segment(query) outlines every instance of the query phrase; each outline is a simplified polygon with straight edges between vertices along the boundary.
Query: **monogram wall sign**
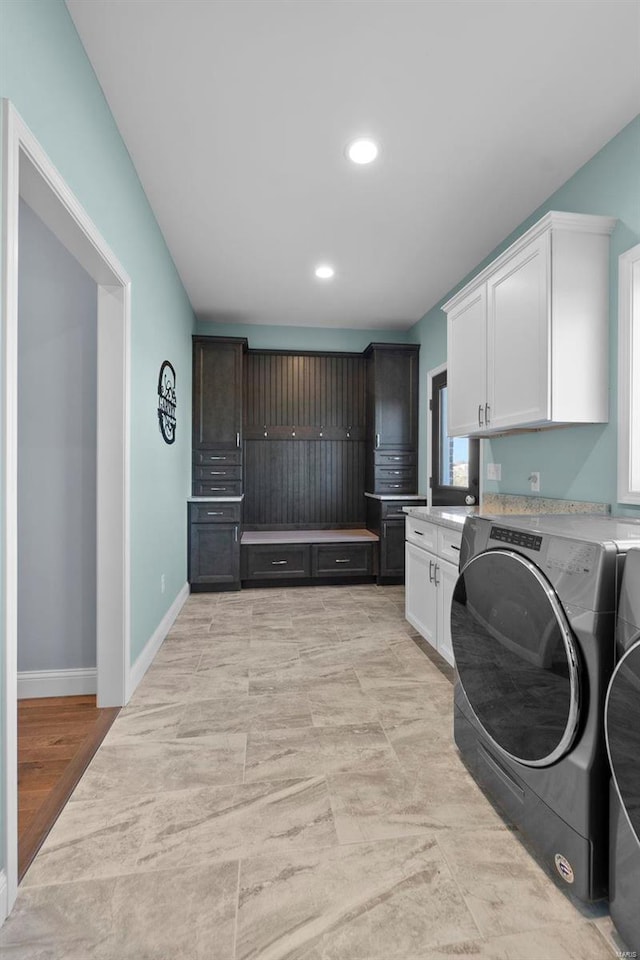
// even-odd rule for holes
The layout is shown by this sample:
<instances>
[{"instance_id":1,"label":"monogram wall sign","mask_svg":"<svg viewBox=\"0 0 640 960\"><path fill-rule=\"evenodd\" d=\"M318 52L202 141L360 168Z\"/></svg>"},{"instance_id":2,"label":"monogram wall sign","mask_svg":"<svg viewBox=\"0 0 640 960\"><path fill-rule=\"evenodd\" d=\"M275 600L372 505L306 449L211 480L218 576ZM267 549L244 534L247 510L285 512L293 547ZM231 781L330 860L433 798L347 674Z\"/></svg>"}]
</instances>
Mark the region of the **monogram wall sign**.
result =
<instances>
[{"instance_id":1,"label":"monogram wall sign","mask_svg":"<svg viewBox=\"0 0 640 960\"><path fill-rule=\"evenodd\" d=\"M176 373L170 361L164 361L161 365L158 382L158 416L160 431L164 440L168 444L174 443L176 431Z\"/></svg>"}]
</instances>

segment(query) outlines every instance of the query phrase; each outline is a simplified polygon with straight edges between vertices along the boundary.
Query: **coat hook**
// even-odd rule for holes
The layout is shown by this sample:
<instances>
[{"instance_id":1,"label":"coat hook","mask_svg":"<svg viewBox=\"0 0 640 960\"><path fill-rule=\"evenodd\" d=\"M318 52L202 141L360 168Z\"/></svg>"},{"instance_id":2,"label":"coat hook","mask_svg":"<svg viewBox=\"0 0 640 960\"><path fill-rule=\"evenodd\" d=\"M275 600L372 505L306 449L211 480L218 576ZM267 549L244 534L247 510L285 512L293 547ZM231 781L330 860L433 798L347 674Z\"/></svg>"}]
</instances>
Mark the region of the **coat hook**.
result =
<instances>
[{"instance_id":1,"label":"coat hook","mask_svg":"<svg viewBox=\"0 0 640 960\"><path fill-rule=\"evenodd\" d=\"M265 423L264 428L264 436L267 437L268 435L267 426Z\"/></svg>"},{"instance_id":2,"label":"coat hook","mask_svg":"<svg viewBox=\"0 0 640 960\"><path fill-rule=\"evenodd\" d=\"M292 432L292 437L294 437L296 436L295 427L294 425Z\"/></svg>"},{"instance_id":3,"label":"coat hook","mask_svg":"<svg viewBox=\"0 0 640 960\"><path fill-rule=\"evenodd\" d=\"M323 427L321 424L319 436L322 437L323 437Z\"/></svg>"},{"instance_id":4,"label":"coat hook","mask_svg":"<svg viewBox=\"0 0 640 960\"><path fill-rule=\"evenodd\" d=\"M350 425L347 429L347 433L346 434L347 438L351 438L350 437L351 426Z\"/></svg>"}]
</instances>

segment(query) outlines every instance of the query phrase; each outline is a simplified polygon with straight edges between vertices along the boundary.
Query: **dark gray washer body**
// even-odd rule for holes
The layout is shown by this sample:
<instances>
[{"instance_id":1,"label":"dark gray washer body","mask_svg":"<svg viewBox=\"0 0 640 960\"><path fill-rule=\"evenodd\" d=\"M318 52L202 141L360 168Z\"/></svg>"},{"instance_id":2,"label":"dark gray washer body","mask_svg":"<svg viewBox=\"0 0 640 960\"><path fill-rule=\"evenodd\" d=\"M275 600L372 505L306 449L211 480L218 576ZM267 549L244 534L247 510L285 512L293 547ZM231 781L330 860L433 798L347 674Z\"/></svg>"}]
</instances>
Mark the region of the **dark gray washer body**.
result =
<instances>
[{"instance_id":1,"label":"dark gray washer body","mask_svg":"<svg viewBox=\"0 0 640 960\"><path fill-rule=\"evenodd\" d=\"M528 561L542 575L552 602L559 606L570 631L580 674L577 726L566 750L547 764L532 765L515 758L495 741L469 700L459 666L454 693L454 737L462 757L474 777L535 848L552 871L569 883L571 892L584 901L606 896L608 875L608 765L604 733L604 700L614 663L616 603L620 562L629 546L640 546L640 524L622 522L603 517L469 517L465 524L461 554L461 585L465 564L489 550L511 552ZM471 643L469 627L456 621L464 605L457 602L455 593L452 609L452 637L455 657L462 663ZM512 543L503 531L518 531Z\"/></svg>"}]
</instances>

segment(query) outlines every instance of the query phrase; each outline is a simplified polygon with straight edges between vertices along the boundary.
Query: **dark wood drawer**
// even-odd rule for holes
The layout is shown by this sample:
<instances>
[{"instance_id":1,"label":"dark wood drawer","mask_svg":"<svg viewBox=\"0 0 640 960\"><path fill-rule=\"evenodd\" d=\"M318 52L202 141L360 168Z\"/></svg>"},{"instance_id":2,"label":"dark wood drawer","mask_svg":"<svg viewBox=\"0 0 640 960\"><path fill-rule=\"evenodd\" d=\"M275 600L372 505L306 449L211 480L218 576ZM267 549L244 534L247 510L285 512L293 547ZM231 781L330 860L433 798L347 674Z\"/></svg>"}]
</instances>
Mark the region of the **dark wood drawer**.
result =
<instances>
[{"instance_id":1,"label":"dark wood drawer","mask_svg":"<svg viewBox=\"0 0 640 960\"><path fill-rule=\"evenodd\" d=\"M375 471L375 477L376 481L386 481L411 480L415 477L416 469L412 464L407 466L397 466L393 467L387 466L384 467L376 466Z\"/></svg>"},{"instance_id":2,"label":"dark wood drawer","mask_svg":"<svg viewBox=\"0 0 640 960\"><path fill-rule=\"evenodd\" d=\"M220 481L237 480L242 480L242 465L236 465L226 466L223 464L212 464L211 465L199 466L194 466L194 472L193 479L212 483L216 483Z\"/></svg>"},{"instance_id":3,"label":"dark wood drawer","mask_svg":"<svg viewBox=\"0 0 640 960\"><path fill-rule=\"evenodd\" d=\"M386 501L381 501L381 518L385 520L404 520L406 516L403 511L403 507L407 506L422 506L426 504L426 499L422 500L410 500L404 501L400 500Z\"/></svg>"},{"instance_id":4,"label":"dark wood drawer","mask_svg":"<svg viewBox=\"0 0 640 960\"><path fill-rule=\"evenodd\" d=\"M328 576L354 576L371 575L373 571L373 543L345 543L343 544L312 544L312 575L317 577Z\"/></svg>"},{"instance_id":5,"label":"dark wood drawer","mask_svg":"<svg viewBox=\"0 0 640 960\"><path fill-rule=\"evenodd\" d=\"M223 479L217 482L194 480L193 485L193 496L213 497L220 496L234 496L242 494L242 481L231 481Z\"/></svg>"},{"instance_id":6,"label":"dark wood drawer","mask_svg":"<svg viewBox=\"0 0 640 960\"><path fill-rule=\"evenodd\" d=\"M376 467L395 467L408 466L416 464L417 456L415 451L410 452L402 451L387 451L383 452L376 450L374 454L374 462Z\"/></svg>"},{"instance_id":7,"label":"dark wood drawer","mask_svg":"<svg viewBox=\"0 0 640 960\"><path fill-rule=\"evenodd\" d=\"M297 544L271 545L263 544L242 546L241 551L241 557L242 579L281 579L311 577L310 544Z\"/></svg>"},{"instance_id":8,"label":"dark wood drawer","mask_svg":"<svg viewBox=\"0 0 640 960\"><path fill-rule=\"evenodd\" d=\"M216 464L225 466L242 464L242 451L239 449L225 451L221 450L210 449L208 450L193 450L193 464L196 466L201 465Z\"/></svg>"},{"instance_id":9,"label":"dark wood drawer","mask_svg":"<svg viewBox=\"0 0 640 960\"><path fill-rule=\"evenodd\" d=\"M241 513L241 503L222 503L210 502L201 504L189 503L189 517L190 523L208 523L239 522Z\"/></svg>"},{"instance_id":10,"label":"dark wood drawer","mask_svg":"<svg viewBox=\"0 0 640 960\"><path fill-rule=\"evenodd\" d=\"M376 480L375 485L375 492L381 494L387 493L391 494L414 493L415 481L412 479Z\"/></svg>"}]
</instances>

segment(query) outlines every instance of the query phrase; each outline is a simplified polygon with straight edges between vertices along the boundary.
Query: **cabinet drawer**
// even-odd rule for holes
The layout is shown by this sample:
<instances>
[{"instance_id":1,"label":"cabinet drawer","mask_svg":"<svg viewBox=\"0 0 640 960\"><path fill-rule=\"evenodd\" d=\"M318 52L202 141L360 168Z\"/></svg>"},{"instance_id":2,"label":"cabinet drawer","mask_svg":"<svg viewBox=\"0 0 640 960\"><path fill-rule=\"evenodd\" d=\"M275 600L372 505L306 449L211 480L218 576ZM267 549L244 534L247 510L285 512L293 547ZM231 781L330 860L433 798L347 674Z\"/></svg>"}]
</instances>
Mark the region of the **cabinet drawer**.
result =
<instances>
[{"instance_id":1,"label":"cabinet drawer","mask_svg":"<svg viewBox=\"0 0 640 960\"><path fill-rule=\"evenodd\" d=\"M211 465L195 466L193 479L197 481L206 481L210 483L217 483L221 481L238 480L242 480L242 469L241 465L233 465L227 466L223 464L212 464Z\"/></svg>"},{"instance_id":2,"label":"cabinet drawer","mask_svg":"<svg viewBox=\"0 0 640 960\"><path fill-rule=\"evenodd\" d=\"M400 465L396 466L386 466L384 467L376 466L375 471L375 479L376 483L381 482L408 481L413 482L416 474L415 466L411 465L404 466Z\"/></svg>"},{"instance_id":3,"label":"cabinet drawer","mask_svg":"<svg viewBox=\"0 0 640 960\"><path fill-rule=\"evenodd\" d=\"M242 481L232 481L222 480L218 482L213 482L194 480L193 487L193 496L198 496L205 497L209 496L213 497L220 496L236 496L242 493Z\"/></svg>"},{"instance_id":4,"label":"cabinet drawer","mask_svg":"<svg viewBox=\"0 0 640 960\"><path fill-rule=\"evenodd\" d=\"M454 563L458 566L460 558L460 548L462 537L462 530L454 530L446 527L438 526L438 535L437 552L440 557Z\"/></svg>"},{"instance_id":5,"label":"cabinet drawer","mask_svg":"<svg viewBox=\"0 0 640 960\"><path fill-rule=\"evenodd\" d=\"M189 519L191 523L207 523L240 522L241 503L217 503L213 501L209 503L197 504L193 503L189 504Z\"/></svg>"},{"instance_id":6,"label":"cabinet drawer","mask_svg":"<svg viewBox=\"0 0 640 960\"><path fill-rule=\"evenodd\" d=\"M248 545L241 548L242 562L242 579L276 579L309 577L311 573L310 544L286 544L281 546L275 545Z\"/></svg>"},{"instance_id":7,"label":"cabinet drawer","mask_svg":"<svg viewBox=\"0 0 640 960\"><path fill-rule=\"evenodd\" d=\"M426 505L426 498L424 501L416 500L410 500L404 501L400 500L386 501L381 501L381 518L391 520L405 520L406 515L403 511L403 507L418 506Z\"/></svg>"},{"instance_id":8,"label":"cabinet drawer","mask_svg":"<svg viewBox=\"0 0 640 960\"><path fill-rule=\"evenodd\" d=\"M407 516L405 534L407 541L432 552L436 554L438 538L437 535L438 529L435 524L413 517Z\"/></svg>"},{"instance_id":9,"label":"cabinet drawer","mask_svg":"<svg viewBox=\"0 0 640 960\"><path fill-rule=\"evenodd\" d=\"M313 544L312 549L312 576L338 576L371 575L373 571L373 551L371 543L347 543L343 544Z\"/></svg>"},{"instance_id":10,"label":"cabinet drawer","mask_svg":"<svg viewBox=\"0 0 640 960\"><path fill-rule=\"evenodd\" d=\"M380 479L376 476L374 483L375 487L375 492L382 494L388 493L392 494L413 493L416 485L415 480L413 476L408 479L395 478L393 479Z\"/></svg>"},{"instance_id":11,"label":"cabinet drawer","mask_svg":"<svg viewBox=\"0 0 640 960\"><path fill-rule=\"evenodd\" d=\"M416 453L403 451L391 452L387 451L383 452L376 450L374 454L374 462L376 467L396 467L407 466L416 464Z\"/></svg>"},{"instance_id":12,"label":"cabinet drawer","mask_svg":"<svg viewBox=\"0 0 640 960\"><path fill-rule=\"evenodd\" d=\"M193 450L193 462L194 466L211 464L226 465L241 465L242 461L242 451L238 449L228 451L211 449L209 450Z\"/></svg>"}]
</instances>

